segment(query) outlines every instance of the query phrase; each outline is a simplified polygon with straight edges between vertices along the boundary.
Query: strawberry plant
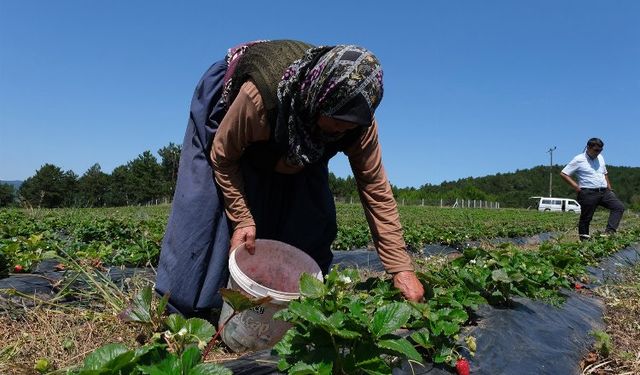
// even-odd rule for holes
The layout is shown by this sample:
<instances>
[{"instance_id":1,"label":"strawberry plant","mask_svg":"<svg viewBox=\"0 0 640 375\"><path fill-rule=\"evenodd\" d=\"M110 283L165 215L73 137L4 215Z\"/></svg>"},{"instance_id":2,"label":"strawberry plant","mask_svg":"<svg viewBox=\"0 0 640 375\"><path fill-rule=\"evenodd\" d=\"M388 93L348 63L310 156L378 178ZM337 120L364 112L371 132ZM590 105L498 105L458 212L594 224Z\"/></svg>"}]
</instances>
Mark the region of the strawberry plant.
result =
<instances>
[{"instance_id":1,"label":"strawberry plant","mask_svg":"<svg viewBox=\"0 0 640 375\"><path fill-rule=\"evenodd\" d=\"M0 251L15 265L20 267L13 272L25 272L32 269L37 263L44 259L57 257L57 253L53 248L53 242L47 238L48 233L44 232L39 234L33 234L27 237L23 236L15 237L11 239L0 242Z\"/></svg>"},{"instance_id":2,"label":"strawberry plant","mask_svg":"<svg viewBox=\"0 0 640 375\"><path fill-rule=\"evenodd\" d=\"M401 359L422 362L426 357L440 363L447 362L452 365L456 356L454 336L458 334L461 326L468 318L463 305L456 301L454 294L440 289L438 296L426 303L412 303L404 301L388 280L372 278L362 281L357 270L349 269L340 271L336 267L326 276L326 285L310 276L303 275L300 282L301 300L291 301L287 308L276 314L276 317L295 324L274 348L280 357L278 368L291 374L306 373L333 374L390 373ZM415 332L409 336L407 329L411 329Z\"/></svg>"},{"instance_id":3,"label":"strawberry plant","mask_svg":"<svg viewBox=\"0 0 640 375\"><path fill-rule=\"evenodd\" d=\"M32 270L33 266L44 258L53 255L54 243L74 257L100 260L106 266L117 265L140 266L157 263L162 239L170 208L166 207L134 207L90 209L63 209L30 211L13 209L0 211L0 253L5 253L12 265L21 264L27 272ZM442 209L433 207L400 206L399 210L404 232L404 239L410 249L420 249L429 243L440 243L458 246L470 241L502 236L524 236L547 231L555 231L575 226L574 219L568 215L546 215L537 211L505 210ZM362 209L359 205L338 204L336 208L338 225L336 238L332 245L334 250L345 250L368 247L372 240Z\"/></svg>"},{"instance_id":4,"label":"strawberry plant","mask_svg":"<svg viewBox=\"0 0 640 375\"><path fill-rule=\"evenodd\" d=\"M336 238L332 244L332 248L338 250L350 250L356 248L365 248L371 241L369 229L365 223L361 223L356 225L342 225L338 227Z\"/></svg>"},{"instance_id":5,"label":"strawberry plant","mask_svg":"<svg viewBox=\"0 0 640 375\"><path fill-rule=\"evenodd\" d=\"M213 375L232 375L231 371L219 365L211 363L201 363L200 353L197 347L191 346L180 352L168 352L166 346L161 344L153 344L132 350L121 344L108 344L98 349L85 358L83 367L71 373L79 375L90 375L99 374L103 375L152 374Z\"/></svg>"},{"instance_id":6,"label":"strawberry plant","mask_svg":"<svg viewBox=\"0 0 640 375\"><path fill-rule=\"evenodd\" d=\"M167 306L169 298L168 294L164 295L154 306L153 301L153 292L151 286L147 286L135 295L130 303L118 316L118 317L124 321L140 323L149 326L152 331L158 331L164 326L163 315Z\"/></svg>"},{"instance_id":7,"label":"strawberry plant","mask_svg":"<svg viewBox=\"0 0 640 375\"><path fill-rule=\"evenodd\" d=\"M281 358L277 368L290 373L351 374L368 372L389 373L392 365L393 355L401 355L417 361L421 361L421 356L407 339L397 336L394 332L405 325L411 316L411 309L408 304L386 301L384 297L393 295L390 289L378 284L368 292L363 289L358 290L361 285L358 273L354 270L346 270L339 272L334 268L326 277L326 285L308 275L302 275L300 282L301 300L291 301L287 308L277 313L275 317L293 323L294 327L287 332L284 337L274 348Z\"/></svg>"},{"instance_id":8,"label":"strawberry plant","mask_svg":"<svg viewBox=\"0 0 640 375\"><path fill-rule=\"evenodd\" d=\"M121 344L108 344L96 350L85 359L83 367L72 372L79 375L108 374L149 374L218 375L229 375L231 371L219 365L210 363L202 363L225 325L220 326L217 331L208 321L197 318L186 319L179 314L171 314L166 319L162 316L167 305L168 295L154 303L151 287L146 287L136 294L131 302L118 316L123 320L148 326L155 331L149 342L140 348L130 349ZM269 301L270 297L251 299L234 290L222 289L223 299L233 308L234 312L227 321L237 313Z\"/></svg>"},{"instance_id":9,"label":"strawberry plant","mask_svg":"<svg viewBox=\"0 0 640 375\"><path fill-rule=\"evenodd\" d=\"M177 314L172 314L163 319L162 315L166 307L168 298L164 297L154 305L151 287L146 287L138 293L124 311L119 314L120 319L152 327L156 332L151 337L149 342L138 348L130 349L121 344L108 344L97 349L85 358L83 366L78 369L69 371L69 373L81 375L106 374L122 375L129 374L159 374L210 375L230 375L231 371L219 365L210 363L201 363L204 358L200 351L205 347L216 331L214 327L204 319L194 318L187 319Z\"/></svg>"},{"instance_id":10,"label":"strawberry plant","mask_svg":"<svg viewBox=\"0 0 640 375\"><path fill-rule=\"evenodd\" d=\"M553 302L559 299L557 290L562 287L569 287L568 281L558 273L554 266L544 259L539 257L534 253L520 251L513 246L505 246L504 248L491 251L480 249L466 249L462 256L449 263L446 267L438 269L432 267L418 274L428 285L447 288L460 288L468 293L476 293L489 303L493 305L508 305L514 295L546 300Z\"/></svg>"}]
</instances>

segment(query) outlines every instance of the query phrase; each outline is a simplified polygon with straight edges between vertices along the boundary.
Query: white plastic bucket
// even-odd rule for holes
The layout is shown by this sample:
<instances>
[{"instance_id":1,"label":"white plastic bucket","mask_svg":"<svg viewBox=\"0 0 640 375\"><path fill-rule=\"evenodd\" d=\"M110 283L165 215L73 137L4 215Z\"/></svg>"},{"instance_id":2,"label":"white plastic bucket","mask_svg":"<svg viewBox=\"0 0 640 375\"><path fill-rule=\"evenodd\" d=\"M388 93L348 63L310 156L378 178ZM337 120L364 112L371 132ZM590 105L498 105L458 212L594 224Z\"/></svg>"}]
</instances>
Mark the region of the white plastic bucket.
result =
<instances>
[{"instance_id":1,"label":"white plastic bucket","mask_svg":"<svg viewBox=\"0 0 640 375\"><path fill-rule=\"evenodd\" d=\"M302 273L308 273L322 281L322 273L316 262L308 255L299 249L280 241L259 239L255 242L255 254L251 255L246 249L243 244L231 252L229 259L229 269L230 275L227 288L241 291L248 296L258 298L268 296L272 298L270 302L245 311L235 316L224 326L221 336L226 345L236 352L253 351L270 348L282 338L291 325L286 322L273 319L273 314L287 306L288 302L299 297L299 280ZM219 321L220 326L234 312L228 304L224 302Z\"/></svg>"}]
</instances>

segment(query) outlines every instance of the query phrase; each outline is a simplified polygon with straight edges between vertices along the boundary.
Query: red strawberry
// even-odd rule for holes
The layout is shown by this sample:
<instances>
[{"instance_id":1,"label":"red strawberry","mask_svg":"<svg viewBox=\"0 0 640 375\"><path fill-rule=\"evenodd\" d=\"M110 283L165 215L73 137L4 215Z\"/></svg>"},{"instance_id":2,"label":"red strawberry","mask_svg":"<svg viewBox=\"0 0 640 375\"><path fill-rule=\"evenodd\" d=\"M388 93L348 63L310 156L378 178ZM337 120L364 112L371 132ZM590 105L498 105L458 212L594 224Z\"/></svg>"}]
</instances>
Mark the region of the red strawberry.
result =
<instances>
[{"instance_id":1,"label":"red strawberry","mask_svg":"<svg viewBox=\"0 0 640 375\"><path fill-rule=\"evenodd\" d=\"M18 264L14 266L14 272L16 273L20 273L24 271L24 269L22 265Z\"/></svg>"},{"instance_id":2,"label":"red strawberry","mask_svg":"<svg viewBox=\"0 0 640 375\"><path fill-rule=\"evenodd\" d=\"M469 375L470 373L470 368L469 363L466 359L461 357L457 360L456 365L457 374L460 375Z\"/></svg>"},{"instance_id":3,"label":"red strawberry","mask_svg":"<svg viewBox=\"0 0 640 375\"><path fill-rule=\"evenodd\" d=\"M583 287L580 283L576 282L574 285L574 288L577 290L579 290L583 288Z\"/></svg>"}]
</instances>

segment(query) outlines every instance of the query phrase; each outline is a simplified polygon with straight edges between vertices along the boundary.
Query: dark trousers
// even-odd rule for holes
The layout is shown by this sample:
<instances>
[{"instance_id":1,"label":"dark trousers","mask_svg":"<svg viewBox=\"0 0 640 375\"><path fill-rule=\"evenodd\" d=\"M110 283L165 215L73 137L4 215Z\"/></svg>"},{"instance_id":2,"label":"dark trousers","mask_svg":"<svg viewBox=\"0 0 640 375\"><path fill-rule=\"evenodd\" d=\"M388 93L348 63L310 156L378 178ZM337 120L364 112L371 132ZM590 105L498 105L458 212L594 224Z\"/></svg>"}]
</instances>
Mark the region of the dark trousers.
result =
<instances>
[{"instance_id":1,"label":"dark trousers","mask_svg":"<svg viewBox=\"0 0 640 375\"><path fill-rule=\"evenodd\" d=\"M577 196L577 200L581 206L581 213L578 226L578 231L580 235L589 235L589 226L597 206L602 206L610 210L606 231L608 233L612 233L616 231L622 217L625 208L623 204L611 190L605 189L581 189Z\"/></svg>"}]
</instances>

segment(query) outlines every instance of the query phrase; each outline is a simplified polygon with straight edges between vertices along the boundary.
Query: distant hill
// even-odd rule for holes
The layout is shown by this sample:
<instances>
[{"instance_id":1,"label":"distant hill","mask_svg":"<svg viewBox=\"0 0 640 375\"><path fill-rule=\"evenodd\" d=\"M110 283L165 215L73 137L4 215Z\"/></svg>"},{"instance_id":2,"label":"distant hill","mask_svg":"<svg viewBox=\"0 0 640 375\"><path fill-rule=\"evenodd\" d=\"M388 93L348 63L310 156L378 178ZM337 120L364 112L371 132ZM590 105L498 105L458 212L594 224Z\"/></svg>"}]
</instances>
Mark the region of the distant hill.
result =
<instances>
[{"instance_id":1,"label":"distant hill","mask_svg":"<svg viewBox=\"0 0 640 375\"><path fill-rule=\"evenodd\" d=\"M14 181L8 181L0 180L0 184L7 184L13 186L16 191L24 181L12 180Z\"/></svg>"},{"instance_id":2,"label":"distant hill","mask_svg":"<svg viewBox=\"0 0 640 375\"><path fill-rule=\"evenodd\" d=\"M493 197L505 207L525 207L529 205L528 198L532 196L549 196L549 180L550 168L546 166L537 166L533 168L475 178L466 178L451 182L445 182L439 185L440 191L453 190L462 190L473 188L481 191ZM640 167L607 166L610 181L617 196L628 206L640 207ZM554 165L552 171L552 194L556 197L575 197L575 192L560 178L560 172L564 166Z\"/></svg>"}]
</instances>

